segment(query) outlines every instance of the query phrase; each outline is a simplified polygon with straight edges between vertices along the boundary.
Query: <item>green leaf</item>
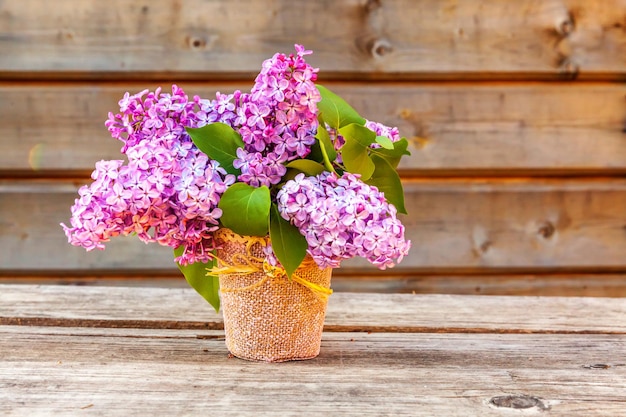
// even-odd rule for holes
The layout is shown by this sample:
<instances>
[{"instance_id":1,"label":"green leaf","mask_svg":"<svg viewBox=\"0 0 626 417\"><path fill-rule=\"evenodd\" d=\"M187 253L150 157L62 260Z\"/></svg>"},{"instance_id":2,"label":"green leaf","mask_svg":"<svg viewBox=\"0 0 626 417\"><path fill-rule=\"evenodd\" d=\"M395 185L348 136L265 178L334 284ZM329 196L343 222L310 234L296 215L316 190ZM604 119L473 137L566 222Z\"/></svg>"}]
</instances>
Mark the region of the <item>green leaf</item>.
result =
<instances>
[{"instance_id":1,"label":"green leaf","mask_svg":"<svg viewBox=\"0 0 626 417\"><path fill-rule=\"evenodd\" d=\"M269 229L272 248L278 260L285 270L289 278L305 258L308 245L305 237L300 233L298 229L289 222L281 217L276 204L272 204Z\"/></svg>"},{"instance_id":2,"label":"green leaf","mask_svg":"<svg viewBox=\"0 0 626 417\"><path fill-rule=\"evenodd\" d=\"M394 145L390 138L389 138L385 136L377 136L375 139L376 143L377 143L386 149L392 150L394 149Z\"/></svg>"},{"instance_id":3,"label":"green leaf","mask_svg":"<svg viewBox=\"0 0 626 417\"><path fill-rule=\"evenodd\" d=\"M364 126L352 123L339 129L339 133L346 139L350 138L356 140L363 146L368 148L372 144L376 141L376 133Z\"/></svg>"},{"instance_id":4,"label":"green leaf","mask_svg":"<svg viewBox=\"0 0 626 417\"><path fill-rule=\"evenodd\" d=\"M370 146L376 139L376 134L366 127L355 124L350 124L340 129L339 132L345 139L345 144L341 147L341 152L344 166L350 172L360 174L363 181L367 181L374 172L375 166L369 154L371 149Z\"/></svg>"},{"instance_id":5,"label":"green leaf","mask_svg":"<svg viewBox=\"0 0 626 417\"><path fill-rule=\"evenodd\" d=\"M318 126L317 132L315 136L319 144L322 156L322 160L325 166L329 171L333 172L332 162L337 158L337 153L331 140L328 131L324 128ZM320 124L323 125L323 123Z\"/></svg>"},{"instance_id":6,"label":"green leaf","mask_svg":"<svg viewBox=\"0 0 626 417\"><path fill-rule=\"evenodd\" d=\"M317 105L319 111L324 121L331 127L338 129L349 124L354 123L361 125L365 125L365 119L358 114L346 101L339 96L323 86L318 84L317 88L321 96L321 100Z\"/></svg>"},{"instance_id":7,"label":"green leaf","mask_svg":"<svg viewBox=\"0 0 626 417\"><path fill-rule=\"evenodd\" d=\"M387 201L395 206L398 212L406 214L407 213L404 202L404 193L401 181L399 176L395 169L391 166L387 160L376 155L371 155L376 168L371 178L366 183L370 185L375 186L382 192L383 192Z\"/></svg>"},{"instance_id":8,"label":"green leaf","mask_svg":"<svg viewBox=\"0 0 626 417\"><path fill-rule=\"evenodd\" d=\"M210 158L218 162L228 173L236 175L240 174L239 170L233 167L233 162L237 157L236 152L238 148L245 147L241 137L233 128L223 123L217 122L198 128L186 128L195 145Z\"/></svg>"},{"instance_id":9,"label":"green leaf","mask_svg":"<svg viewBox=\"0 0 626 417\"><path fill-rule=\"evenodd\" d=\"M320 174L325 171L325 166L317 162L306 159L297 159L290 162L285 167L295 169L303 173L308 176L315 176Z\"/></svg>"},{"instance_id":10,"label":"green leaf","mask_svg":"<svg viewBox=\"0 0 626 417\"><path fill-rule=\"evenodd\" d=\"M224 193L221 198L218 206L223 212L220 220L222 225L241 235L258 236L266 236L268 232L268 221L271 202L269 189L265 186L258 187L253 187L243 183L235 183L228 188Z\"/></svg>"},{"instance_id":11,"label":"green leaf","mask_svg":"<svg viewBox=\"0 0 626 417\"><path fill-rule=\"evenodd\" d=\"M372 155L377 155L387 160L394 169L397 167L403 155L410 155L410 153L407 149L409 144L406 138L402 138L402 139L398 141L393 143L393 149L372 149L371 152Z\"/></svg>"},{"instance_id":12,"label":"green leaf","mask_svg":"<svg viewBox=\"0 0 626 417\"><path fill-rule=\"evenodd\" d=\"M177 264L189 285L193 288L218 312L220 308L219 287L219 281L217 277L213 276L207 276L207 269L216 266L216 258L206 263L197 262L189 265L184 265ZM184 251L184 246L182 245L174 250L175 257L181 256Z\"/></svg>"}]
</instances>

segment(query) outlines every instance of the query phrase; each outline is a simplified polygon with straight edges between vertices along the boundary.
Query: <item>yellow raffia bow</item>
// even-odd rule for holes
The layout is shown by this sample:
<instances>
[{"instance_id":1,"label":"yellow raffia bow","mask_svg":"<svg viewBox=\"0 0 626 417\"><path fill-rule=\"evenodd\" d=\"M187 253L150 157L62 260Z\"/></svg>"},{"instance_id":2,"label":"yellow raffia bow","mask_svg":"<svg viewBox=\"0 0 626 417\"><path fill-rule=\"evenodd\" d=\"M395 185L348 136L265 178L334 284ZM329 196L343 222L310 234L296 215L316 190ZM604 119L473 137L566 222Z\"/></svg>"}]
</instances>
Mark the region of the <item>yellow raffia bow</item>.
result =
<instances>
[{"instance_id":1,"label":"yellow raffia bow","mask_svg":"<svg viewBox=\"0 0 626 417\"><path fill-rule=\"evenodd\" d=\"M256 282L248 286L237 288L221 289L222 292L235 292L251 290L260 286L269 279L279 279L287 276L285 269L271 265L264 259L250 255L252 246L256 243L266 244L264 238L252 237L246 243L246 251L248 255L237 253L231 257L233 263L229 264L221 259L217 258L221 266L208 269L207 275L216 276L220 274L251 274L261 272L265 274L263 278ZM308 288L322 301L326 302L329 296L333 293L332 289L323 287L319 285L304 279L294 273L290 279ZM316 266L313 261L308 261L304 260L303 266Z\"/></svg>"}]
</instances>

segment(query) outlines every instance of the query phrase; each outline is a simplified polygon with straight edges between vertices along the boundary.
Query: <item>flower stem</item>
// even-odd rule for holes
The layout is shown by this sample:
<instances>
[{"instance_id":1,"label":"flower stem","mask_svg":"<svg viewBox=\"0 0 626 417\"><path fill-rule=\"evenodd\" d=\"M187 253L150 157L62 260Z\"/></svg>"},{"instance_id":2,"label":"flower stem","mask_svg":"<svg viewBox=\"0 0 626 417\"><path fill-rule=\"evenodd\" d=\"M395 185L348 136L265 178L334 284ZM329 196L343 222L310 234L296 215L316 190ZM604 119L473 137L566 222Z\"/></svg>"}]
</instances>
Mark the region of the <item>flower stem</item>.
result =
<instances>
[{"instance_id":1,"label":"flower stem","mask_svg":"<svg viewBox=\"0 0 626 417\"><path fill-rule=\"evenodd\" d=\"M329 171L336 174L336 172L329 158L326 150L324 144L320 142L320 148L323 156L324 164L324 165L327 169Z\"/></svg>"}]
</instances>

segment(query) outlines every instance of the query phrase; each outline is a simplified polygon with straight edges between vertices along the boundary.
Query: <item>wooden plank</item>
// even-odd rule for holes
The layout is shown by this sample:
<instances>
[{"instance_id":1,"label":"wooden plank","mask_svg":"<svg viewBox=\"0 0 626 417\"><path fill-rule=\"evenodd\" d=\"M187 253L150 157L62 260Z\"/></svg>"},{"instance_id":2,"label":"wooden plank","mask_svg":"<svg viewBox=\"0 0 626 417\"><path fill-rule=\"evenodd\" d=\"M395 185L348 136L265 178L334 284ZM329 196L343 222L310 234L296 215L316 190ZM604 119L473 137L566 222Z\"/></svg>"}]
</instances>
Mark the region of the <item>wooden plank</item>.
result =
<instances>
[{"instance_id":1,"label":"wooden plank","mask_svg":"<svg viewBox=\"0 0 626 417\"><path fill-rule=\"evenodd\" d=\"M75 414L86 412L96 415L163 414L205 415L209 412L219 415L334 415L339 411L346 416L378 415L447 416L529 414L579 415L592 416L620 415L626 405L626 367L624 363L622 337L602 335L499 335L326 333L323 338L321 355L314 360L273 365L255 363L229 358L219 332L19 327L1 326L0 331L0 381L0 413L11 415ZM508 395L528 405L524 410L504 407Z\"/></svg>"},{"instance_id":2,"label":"wooden plank","mask_svg":"<svg viewBox=\"0 0 626 417\"><path fill-rule=\"evenodd\" d=\"M405 182L406 200L409 215L403 219L413 246L411 253L392 273L418 272L423 273L478 273L482 271L553 272L568 268L573 272L598 272L623 271L625 266L623 253L626 249L623 208L626 204L626 179L600 179L470 180L453 179L425 180L412 179ZM5 275L17 271L87 271L91 274L109 271L119 275L123 271L175 271L170 249L156 245L147 245L134 238L119 238L110 242L106 250L86 253L83 249L69 246L58 223L68 221L78 184L67 181L4 181L0 182L0 211L4 214L0 221L0 264ZM352 274L374 273L378 271L362 259L354 259L343 263L344 272Z\"/></svg>"},{"instance_id":3,"label":"wooden plank","mask_svg":"<svg viewBox=\"0 0 626 417\"><path fill-rule=\"evenodd\" d=\"M497 333L606 333L625 334L626 299L617 298L559 297L460 296L456 295L368 294L336 292L329 300L325 326L326 331L424 332ZM108 327L214 329L222 327L222 318L191 288L169 288L89 287L56 286L0 285L0 324L60 325Z\"/></svg>"},{"instance_id":4,"label":"wooden plank","mask_svg":"<svg viewBox=\"0 0 626 417\"><path fill-rule=\"evenodd\" d=\"M626 52L626 33L624 29L625 1L550 0L538 2L530 0L495 0L458 2L454 0L406 0L390 2L345 0L341 1L269 0L262 2L188 0L184 4L177 0L141 1L111 0L107 2L70 0L50 2L39 0L5 0L0 7L0 25L3 29L0 47L0 77L7 79L51 77L62 78L162 78L166 77L205 79L209 76L232 79L257 72L262 60L278 51L291 51L293 43L300 42L317 52L311 62L324 69L328 77L352 79L445 78L585 78L624 79L626 67L622 58Z\"/></svg>"},{"instance_id":5,"label":"wooden plank","mask_svg":"<svg viewBox=\"0 0 626 417\"><path fill-rule=\"evenodd\" d=\"M459 172L464 175L488 172L499 175L532 174L626 173L626 133L624 129L626 110L626 85L605 83L572 83L550 84L523 83L449 84L415 83L331 83L327 85L343 96L368 118L400 127L402 134L410 139L412 155L404 160L401 167L406 174L415 173L440 174ZM26 83L22 84L0 84L0 138L12 138L0 142L0 169L4 175L13 175L17 172L47 175L52 171L92 171L95 162L104 159L120 159L121 142L111 139L104 125L108 112L118 109L117 102L126 91L137 92L145 88L155 89L159 84L150 82L143 84L57 84ZM181 83L190 96L214 97L216 91L250 90L251 83ZM166 88L172 83L163 83Z\"/></svg>"},{"instance_id":6,"label":"wooden plank","mask_svg":"<svg viewBox=\"0 0 626 417\"><path fill-rule=\"evenodd\" d=\"M404 221L411 239L416 245L410 255L406 266L426 267L433 265L443 268L514 268L522 270L529 267L553 271L563 267L579 267L597 270L608 267L621 268L623 255L614 250L624 242L623 217L618 208L622 203L625 182L610 179L582 180L531 180L523 179L497 180L456 180L414 180L406 183L406 205L410 214Z\"/></svg>"},{"instance_id":7,"label":"wooden plank","mask_svg":"<svg viewBox=\"0 0 626 417\"><path fill-rule=\"evenodd\" d=\"M412 155L404 160L401 166L405 173L421 173L431 175L441 172L494 172L501 176L516 173L551 173L626 172L626 135L624 128L626 113L626 85L601 83L539 84L426 84L404 83L377 85L332 83L328 86L343 96L368 118L399 127L402 134L410 139ZM104 125L108 112L118 109L117 101L128 91L134 93L146 88L155 89L160 84L4 84L0 87L0 138L8 138L0 143L0 171L14 170L42 175L55 170L92 170L95 162L104 159L120 159L121 142L111 139ZM214 97L216 91L249 90L250 84L204 84L190 83L181 85L190 96Z\"/></svg>"}]
</instances>

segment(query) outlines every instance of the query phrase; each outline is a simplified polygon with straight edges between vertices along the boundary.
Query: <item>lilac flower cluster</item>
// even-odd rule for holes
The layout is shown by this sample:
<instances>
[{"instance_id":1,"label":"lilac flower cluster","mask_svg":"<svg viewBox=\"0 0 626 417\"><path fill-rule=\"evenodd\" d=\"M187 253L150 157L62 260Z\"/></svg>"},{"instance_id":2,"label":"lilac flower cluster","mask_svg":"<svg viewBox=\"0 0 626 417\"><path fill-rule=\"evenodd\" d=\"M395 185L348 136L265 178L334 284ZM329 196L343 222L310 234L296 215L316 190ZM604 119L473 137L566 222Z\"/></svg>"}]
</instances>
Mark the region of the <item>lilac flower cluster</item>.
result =
<instances>
[{"instance_id":1,"label":"lilac flower cluster","mask_svg":"<svg viewBox=\"0 0 626 417\"><path fill-rule=\"evenodd\" d=\"M339 267L342 260L358 256L363 257L381 269L392 267L408 254L411 243L404 238L404 227L396 216L396 208L387 202L383 195L376 187L367 185L360 180L358 175L344 173L340 178L334 173L326 172L314 177L307 177L303 174L298 174L294 179L287 182L277 194L278 208L281 216L295 225L306 238L308 245L308 252L320 268L331 267Z\"/></svg>"},{"instance_id":2,"label":"lilac flower cluster","mask_svg":"<svg viewBox=\"0 0 626 417\"><path fill-rule=\"evenodd\" d=\"M135 234L144 242L155 242L175 248L185 244L184 254L177 260L184 264L207 261L214 246L211 233L217 229L221 210L217 207L220 197L236 179L195 147L185 130L187 126L196 127L212 119L234 118L234 109L227 104L232 97L219 97L211 102L190 101L181 88L173 85L172 94L161 93L159 88L154 93L146 91L133 95L126 94L119 103L121 114L110 114L106 125L112 136L124 142L123 152L129 158L126 166L121 160L99 161L92 175L93 183L79 188L79 197L72 208L71 227L62 224L70 243L90 250L104 248L104 244L113 236Z\"/></svg>"},{"instance_id":3,"label":"lilac flower cluster","mask_svg":"<svg viewBox=\"0 0 626 417\"><path fill-rule=\"evenodd\" d=\"M144 242L154 242L174 248L184 246L184 252L175 260L184 265L209 261L216 246L212 235L220 226L221 211L218 206L221 196L236 180L257 187L279 185L287 171L286 163L309 155L318 127L318 104L321 98L315 84L318 70L310 66L303 58L311 52L296 44L296 55L277 54L265 61L250 93L217 94L213 101L195 96L191 101L181 88L173 85L172 94L146 90L134 95L126 94L119 103L120 113L110 113L105 125L113 137L123 142L122 152L129 160L98 161L92 176L93 182L80 188L72 210L70 226L61 224L70 243L90 250L101 249L114 236L135 234ZM302 174L287 182L276 194L280 214L295 225L307 239L309 253L320 267L338 267L343 259L362 256L381 269L394 266L408 253L410 242L404 239L404 228L396 216L396 210L376 187L366 185L357 175L346 173L340 176L327 172L314 177L306 177ZM194 145L185 128L197 128L216 122L225 123L241 135L244 146L238 149L233 165L241 172L237 177L228 173ZM394 142L400 140L398 129L367 120L365 126L379 135L388 137ZM344 144L343 138L326 125L337 150ZM277 260L268 245L268 259L276 264ZM342 164L340 153L335 163Z\"/></svg>"},{"instance_id":4,"label":"lilac flower cluster","mask_svg":"<svg viewBox=\"0 0 626 417\"><path fill-rule=\"evenodd\" d=\"M377 136L384 136L388 138L393 142L398 142L401 138L398 127L390 127L378 122L367 120L364 126L376 133ZM378 147L381 145L376 144L372 144L373 147Z\"/></svg>"},{"instance_id":5,"label":"lilac flower cluster","mask_svg":"<svg viewBox=\"0 0 626 417\"><path fill-rule=\"evenodd\" d=\"M237 110L237 118L233 125L240 133L245 144L244 148L237 151L237 157L233 165L241 171L238 180L253 186L269 186L279 183L286 172L285 163L298 158L307 157L314 142L318 124L317 117L317 104L321 98L315 84L318 70L310 66L303 58L312 51L306 51L301 45L296 45L297 54L288 56L279 53L264 62L250 94L245 96Z\"/></svg>"},{"instance_id":6,"label":"lilac flower cluster","mask_svg":"<svg viewBox=\"0 0 626 417\"><path fill-rule=\"evenodd\" d=\"M373 131L378 136L384 136L388 138L393 142L398 142L401 138L398 127L391 127L375 121L366 120L365 127ZM336 151L339 151L345 143L345 138L339 134L336 130L326 125L326 129L333 144ZM336 161L341 164L343 162L342 155L338 152ZM374 148L379 148L382 146L377 143L374 143L369 147Z\"/></svg>"}]
</instances>

